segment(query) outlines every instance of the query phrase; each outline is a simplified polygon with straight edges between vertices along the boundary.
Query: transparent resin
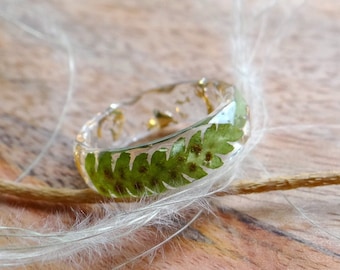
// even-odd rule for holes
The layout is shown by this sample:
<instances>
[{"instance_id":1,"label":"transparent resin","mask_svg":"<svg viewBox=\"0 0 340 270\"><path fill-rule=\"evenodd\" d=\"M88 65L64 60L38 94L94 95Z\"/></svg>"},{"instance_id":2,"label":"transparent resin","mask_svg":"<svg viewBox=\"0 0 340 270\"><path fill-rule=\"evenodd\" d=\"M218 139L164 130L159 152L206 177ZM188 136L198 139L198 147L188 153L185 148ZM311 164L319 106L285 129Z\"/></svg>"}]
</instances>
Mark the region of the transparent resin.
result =
<instances>
[{"instance_id":1,"label":"transparent resin","mask_svg":"<svg viewBox=\"0 0 340 270\"><path fill-rule=\"evenodd\" d=\"M189 184L196 180L202 180L211 174L228 166L247 140L249 134L248 109L244 100L236 89L227 83L220 81L202 79L198 81L180 83L146 91L132 99L124 102L111 104L107 110L96 116L85 124L76 138L74 152L77 168L88 185L104 195L123 198L147 196L157 194Z\"/></svg>"}]
</instances>

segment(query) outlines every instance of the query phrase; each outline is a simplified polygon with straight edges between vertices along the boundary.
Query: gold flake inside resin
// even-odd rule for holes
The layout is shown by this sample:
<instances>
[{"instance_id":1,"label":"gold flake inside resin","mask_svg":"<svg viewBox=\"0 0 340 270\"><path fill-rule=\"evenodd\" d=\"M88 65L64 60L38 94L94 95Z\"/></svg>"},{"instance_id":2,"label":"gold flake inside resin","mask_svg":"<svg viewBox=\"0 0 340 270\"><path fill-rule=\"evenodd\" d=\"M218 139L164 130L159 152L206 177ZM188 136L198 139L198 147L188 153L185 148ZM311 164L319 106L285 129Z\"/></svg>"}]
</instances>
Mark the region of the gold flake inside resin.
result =
<instances>
[{"instance_id":1,"label":"gold flake inside resin","mask_svg":"<svg viewBox=\"0 0 340 270\"><path fill-rule=\"evenodd\" d=\"M154 117L149 120L148 123L148 129L152 129L156 127L160 128L164 128L168 126L171 123L177 123L174 119L172 114L169 112L168 111L162 112L158 110L154 110Z\"/></svg>"}]
</instances>

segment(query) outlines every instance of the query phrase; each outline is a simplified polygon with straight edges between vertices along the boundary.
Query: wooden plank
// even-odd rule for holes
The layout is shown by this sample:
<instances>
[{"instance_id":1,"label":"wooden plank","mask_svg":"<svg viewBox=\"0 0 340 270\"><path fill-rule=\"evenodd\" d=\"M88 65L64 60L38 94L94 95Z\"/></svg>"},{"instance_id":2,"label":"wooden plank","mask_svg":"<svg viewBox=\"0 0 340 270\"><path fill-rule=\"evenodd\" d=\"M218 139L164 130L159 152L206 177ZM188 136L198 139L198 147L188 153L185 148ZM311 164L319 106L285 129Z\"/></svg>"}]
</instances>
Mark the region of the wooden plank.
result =
<instances>
[{"instance_id":1,"label":"wooden plank","mask_svg":"<svg viewBox=\"0 0 340 270\"><path fill-rule=\"evenodd\" d=\"M98 111L102 111L111 101L119 100L143 90L168 83L204 76L232 80L229 41L231 35L232 5L227 1L183 1L177 2L89 0L83 1L69 1L63 0L27 7L30 3L14 6L8 3L4 9L10 16L47 34L52 30L45 25L51 25L66 36L73 51L76 65L76 90L57 136L23 182L58 187L84 187L73 163L72 150L73 138L83 123ZM263 79L265 104L268 111L268 129L261 141L243 164L239 174L240 179L264 181L269 177L334 170L339 168L339 119L340 103L338 70L339 58L340 5L329 1L309 1L283 22L284 28L276 28L289 10L279 4L269 11L269 26L264 34L271 41L276 29L282 31L283 38L277 49L273 51ZM339 187L331 187L239 196L229 196L211 201L212 213L205 213L179 236L173 239L152 256L135 261L124 268L130 269L340 269L339 224ZM34 161L53 135L67 100L68 76L68 56L64 48L34 37L9 21L1 20L0 25L0 54L2 58L0 65L1 106L0 115L0 177L14 180ZM160 242L174 231L158 228L144 228L119 248L105 248L91 257L87 251L70 260L30 265L26 269L64 269L68 268L97 269L108 269ZM19 201L3 194L0 198L0 213L5 225L18 225L38 228L48 222L52 229L56 221L63 223L65 228L71 228L74 221L73 210L90 211L88 206L75 206L71 209L65 206ZM255 54L266 54L264 44ZM1 244L8 244L10 239L1 239ZM40 16L46 12L51 16ZM256 64L262 63L256 57ZM255 4L253 11L260 7ZM26 16L19 15L26 11Z\"/></svg>"}]
</instances>

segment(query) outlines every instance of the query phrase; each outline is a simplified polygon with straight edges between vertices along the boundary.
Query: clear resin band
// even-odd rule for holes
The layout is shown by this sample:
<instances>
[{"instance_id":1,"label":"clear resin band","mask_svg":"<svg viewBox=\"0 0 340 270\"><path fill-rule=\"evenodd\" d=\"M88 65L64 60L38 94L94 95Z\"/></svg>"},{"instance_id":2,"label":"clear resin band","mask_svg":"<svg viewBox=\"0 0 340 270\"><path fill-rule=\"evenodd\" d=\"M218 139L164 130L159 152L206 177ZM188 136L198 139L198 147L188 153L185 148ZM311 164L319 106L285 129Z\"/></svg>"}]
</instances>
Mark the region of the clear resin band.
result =
<instances>
[{"instance_id":1,"label":"clear resin band","mask_svg":"<svg viewBox=\"0 0 340 270\"><path fill-rule=\"evenodd\" d=\"M158 194L187 185L197 180L203 181L217 171L228 168L242 148L249 135L249 119L247 106L239 91L229 84L222 81L202 79L201 80L174 84L146 91L130 100L124 102L111 104L107 110L97 115L85 124L77 136L74 149L75 162L80 173L88 185L104 195L112 197L123 198L140 197Z\"/></svg>"}]
</instances>

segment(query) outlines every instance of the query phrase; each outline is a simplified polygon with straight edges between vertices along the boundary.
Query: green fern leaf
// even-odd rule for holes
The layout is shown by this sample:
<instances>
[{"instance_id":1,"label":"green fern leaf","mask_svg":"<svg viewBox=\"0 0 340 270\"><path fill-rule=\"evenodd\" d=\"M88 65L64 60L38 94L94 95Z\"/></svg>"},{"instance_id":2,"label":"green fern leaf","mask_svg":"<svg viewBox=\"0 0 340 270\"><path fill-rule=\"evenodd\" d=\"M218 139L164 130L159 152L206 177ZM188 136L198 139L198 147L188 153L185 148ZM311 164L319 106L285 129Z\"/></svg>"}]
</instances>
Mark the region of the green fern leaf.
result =
<instances>
[{"instance_id":1,"label":"green fern leaf","mask_svg":"<svg viewBox=\"0 0 340 270\"><path fill-rule=\"evenodd\" d=\"M243 135L243 131L239 128L230 124L213 124L205 130L202 137L202 131L198 131L191 136L187 145L184 136L177 139L169 149L164 147L153 152L150 160L147 153L141 153L132 160L129 152L118 153L104 152L99 153L97 158L93 152L86 155L85 162L85 168L94 185L100 193L107 196L126 197L134 196L138 197L155 193L158 194L164 192L169 189L179 187L190 183L191 181L200 179L207 175L205 168L214 169L221 167L224 163L221 157L233 151L234 147L229 142L234 142L240 139ZM116 159L112 157L118 155Z\"/></svg>"}]
</instances>

